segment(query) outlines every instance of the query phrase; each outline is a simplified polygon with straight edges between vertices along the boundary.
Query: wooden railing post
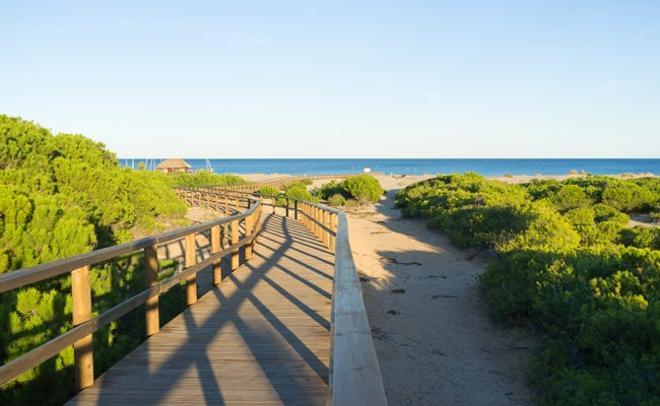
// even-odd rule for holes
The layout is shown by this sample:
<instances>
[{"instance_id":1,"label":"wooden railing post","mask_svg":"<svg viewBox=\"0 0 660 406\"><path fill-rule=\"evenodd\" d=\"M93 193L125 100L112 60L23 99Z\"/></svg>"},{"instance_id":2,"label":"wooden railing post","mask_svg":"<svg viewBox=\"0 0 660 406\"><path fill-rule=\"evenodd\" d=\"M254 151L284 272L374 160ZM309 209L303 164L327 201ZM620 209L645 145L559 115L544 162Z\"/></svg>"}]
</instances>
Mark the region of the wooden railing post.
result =
<instances>
[{"instance_id":1,"label":"wooden railing post","mask_svg":"<svg viewBox=\"0 0 660 406\"><path fill-rule=\"evenodd\" d=\"M323 227L322 232L322 241L323 245L327 248L329 248L329 239L330 235L328 230L330 221L329 220L329 212L325 210L322 210L322 223Z\"/></svg>"},{"instance_id":2,"label":"wooden railing post","mask_svg":"<svg viewBox=\"0 0 660 406\"><path fill-rule=\"evenodd\" d=\"M261 217L261 211L262 205L258 206L256 210L255 209L254 218L252 224L252 230L253 232L256 227L259 227L259 225ZM256 235L255 238L252 240L250 244L252 253L254 252L254 248L256 244L257 240L257 239Z\"/></svg>"},{"instance_id":3,"label":"wooden railing post","mask_svg":"<svg viewBox=\"0 0 660 406\"><path fill-rule=\"evenodd\" d=\"M73 325L76 326L91 319L91 293L89 281L89 266L85 266L71 271L72 283L72 317ZM75 386L76 392L93 385L94 379L93 354L93 336L90 334L79 340L74 343Z\"/></svg>"},{"instance_id":4,"label":"wooden railing post","mask_svg":"<svg viewBox=\"0 0 660 406\"><path fill-rule=\"evenodd\" d=\"M216 225L211 228L211 256L221 251L221 233L220 226ZM218 285L222 282L221 258L214 261L212 266L213 282L214 285Z\"/></svg>"},{"instance_id":5,"label":"wooden railing post","mask_svg":"<svg viewBox=\"0 0 660 406\"><path fill-rule=\"evenodd\" d=\"M144 276L145 288L148 288L154 285L158 282L158 267L157 250L156 245L150 245L152 246L145 247L143 256L144 260ZM146 312L146 336L148 337L159 332L159 296L157 295L148 299L145 304Z\"/></svg>"},{"instance_id":6,"label":"wooden railing post","mask_svg":"<svg viewBox=\"0 0 660 406\"><path fill-rule=\"evenodd\" d=\"M329 242L329 247L330 251L334 253L336 244L337 222L337 215L331 212L330 217L330 228L334 234L335 235L330 235Z\"/></svg>"},{"instance_id":7,"label":"wooden railing post","mask_svg":"<svg viewBox=\"0 0 660 406\"><path fill-rule=\"evenodd\" d=\"M185 267L188 268L196 264L196 244L195 233L190 233L185 238ZM190 305L195 304L197 300L197 285L196 280L197 278L196 273L191 275L186 278L186 290L187 304Z\"/></svg>"},{"instance_id":8,"label":"wooden railing post","mask_svg":"<svg viewBox=\"0 0 660 406\"><path fill-rule=\"evenodd\" d=\"M239 242L239 221L234 219L231 223L231 245L235 244ZM234 271L239 267L240 263L239 249L234 249L231 254L231 270Z\"/></svg>"},{"instance_id":9,"label":"wooden railing post","mask_svg":"<svg viewBox=\"0 0 660 406\"><path fill-rule=\"evenodd\" d=\"M219 210L218 203L218 195L215 193L213 193L212 197L213 205L213 209L215 210Z\"/></svg>"},{"instance_id":10,"label":"wooden railing post","mask_svg":"<svg viewBox=\"0 0 660 406\"><path fill-rule=\"evenodd\" d=\"M294 219L297 220L298 220L299 216L298 213L298 209L299 203L297 199L295 200L294 201Z\"/></svg>"},{"instance_id":11,"label":"wooden railing post","mask_svg":"<svg viewBox=\"0 0 660 406\"><path fill-rule=\"evenodd\" d=\"M249 238L252 232L254 224L254 213L249 215L245 218L245 234L246 234L245 238ZM253 250L252 244L247 244L244 251L245 253L245 261L249 260L252 256Z\"/></svg>"},{"instance_id":12,"label":"wooden railing post","mask_svg":"<svg viewBox=\"0 0 660 406\"><path fill-rule=\"evenodd\" d=\"M288 197L286 197L286 206L285 217L289 218L289 205L290 201Z\"/></svg>"},{"instance_id":13,"label":"wooden railing post","mask_svg":"<svg viewBox=\"0 0 660 406\"><path fill-rule=\"evenodd\" d=\"M311 213L312 207L308 204L306 204L306 215L307 213L306 219L307 223L306 225L308 230L311 231L312 225L311 219L312 211Z\"/></svg>"}]
</instances>

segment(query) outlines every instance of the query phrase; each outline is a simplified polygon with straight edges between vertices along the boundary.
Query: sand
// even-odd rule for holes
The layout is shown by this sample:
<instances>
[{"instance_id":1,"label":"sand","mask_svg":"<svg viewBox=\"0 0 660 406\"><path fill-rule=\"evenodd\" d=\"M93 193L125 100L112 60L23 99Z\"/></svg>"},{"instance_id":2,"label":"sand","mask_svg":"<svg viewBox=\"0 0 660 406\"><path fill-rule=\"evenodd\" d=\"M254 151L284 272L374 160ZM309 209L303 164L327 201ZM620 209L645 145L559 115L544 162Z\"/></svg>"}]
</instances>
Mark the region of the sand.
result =
<instances>
[{"instance_id":1,"label":"sand","mask_svg":"<svg viewBox=\"0 0 660 406\"><path fill-rule=\"evenodd\" d=\"M530 356L537 346L533 338L520 329L497 325L489 318L477 277L485 270L485 264L472 254L456 249L441 234L427 229L425 219L404 219L393 206L394 190L413 180L412 179L380 179L388 190L388 197L375 206L348 213L350 239L357 268L363 279L363 293L390 405L436 405L443 404L490 405L531 404L531 394L525 379Z\"/></svg>"}]
</instances>

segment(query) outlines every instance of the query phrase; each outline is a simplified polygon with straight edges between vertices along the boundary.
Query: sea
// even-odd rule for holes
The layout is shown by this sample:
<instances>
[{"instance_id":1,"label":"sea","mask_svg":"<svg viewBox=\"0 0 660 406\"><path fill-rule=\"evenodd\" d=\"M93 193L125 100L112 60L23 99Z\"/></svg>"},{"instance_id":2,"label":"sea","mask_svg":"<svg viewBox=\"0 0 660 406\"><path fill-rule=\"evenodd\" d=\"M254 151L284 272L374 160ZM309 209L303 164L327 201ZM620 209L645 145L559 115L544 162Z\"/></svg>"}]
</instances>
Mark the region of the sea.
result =
<instances>
[{"instance_id":1,"label":"sea","mask_svg":"<svg viewBox=\"0 0 660 406\"><path fill-rule=\"evenodd\" d=\"M363 172L367 168L372 172L397 175L410 175L476 172L485 176L524 175L563 175L575 172L582 172L596 174L648 173L660 176L660 159L371 159L213 159L183 158L196 170L211 169L216 173L247 174L252 173L302 175L342 174ZM120 165L137 168L141 161L149 169L153 169L163 159L145 158L120 158Z\"/></svg>"}]
</instances>

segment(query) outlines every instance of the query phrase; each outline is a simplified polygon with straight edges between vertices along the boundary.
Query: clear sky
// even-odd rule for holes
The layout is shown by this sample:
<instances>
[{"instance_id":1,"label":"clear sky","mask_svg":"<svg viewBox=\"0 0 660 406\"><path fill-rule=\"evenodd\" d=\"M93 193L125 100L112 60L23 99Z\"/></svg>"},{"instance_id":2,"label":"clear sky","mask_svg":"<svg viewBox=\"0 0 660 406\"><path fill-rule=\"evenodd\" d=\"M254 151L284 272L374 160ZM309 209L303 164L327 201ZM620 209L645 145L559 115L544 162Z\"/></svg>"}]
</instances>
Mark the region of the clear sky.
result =
<instances>
[{"instance_id":1,"label":"clear sky","mask_svg":"<svg viewBox=\"0 0 660 406\"><path fill-rule=\"evenodd\" d=\"M168 156L203 157L660 157L660 1L405 1L48 1L25 1L0 2L0 113L23 116L58 132L76 132L101 141L120 156L159 157Z\"/></svg>"}]
</instances>

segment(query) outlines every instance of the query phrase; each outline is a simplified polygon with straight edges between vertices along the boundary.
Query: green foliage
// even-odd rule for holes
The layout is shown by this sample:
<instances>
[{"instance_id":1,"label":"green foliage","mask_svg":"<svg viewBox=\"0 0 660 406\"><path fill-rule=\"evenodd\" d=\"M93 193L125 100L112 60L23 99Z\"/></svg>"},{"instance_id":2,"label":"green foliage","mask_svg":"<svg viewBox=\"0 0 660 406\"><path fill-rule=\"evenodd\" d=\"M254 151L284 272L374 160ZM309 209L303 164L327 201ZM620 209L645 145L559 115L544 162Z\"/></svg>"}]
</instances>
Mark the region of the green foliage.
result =
<instances>
[{"instance_id":1,"label":"green foliage","mask_svg":"<svg viewBox=\"0 0 660 406\"><path fill-rule=\"evenodd\" d=\"M493 181L489 181L475 174L469 173L464 175L451 175L434 178L408 187L398 193L396 199L397 206L401 208L403 214L409 216L425 215L431 218L430 226L439 228L448 235L455 244L463 247L472 246L484 248L498 248L504 251L523 248L561 249L574 248L579 242L579 236L565 219L550 205L543 201L531 202L525 190L515 186Z\"/></svg>"},{"instance_id":2,"label":"green foliage","mask_svg":"<svg viewBox=\"0 0 660 406\"><path fill-rule=\"evenodd\" d=\"M277 188L273 186L264 186L259 189L259 194L263 196L277 196L280 194L280 190Z\"/></svg>"},{"instance_id":3,"label":"green foliage","mask_svg":"<svg viewBox=\"0 0 660 406\"><path fill-rule=\"evenodd\" d=\"M284 193L286 197L295 198L300 200L313 201L314 199L310 192L308 191L305 183L301 182L294 182L296 183L289 184L286 188Z\"/></svg>"},{"instance_id":4,"label":"green foliage","mask_svg":"<svg viewBox=\"0 0 660 406\"><path fill-rule=\"evenodd\" d=\"M640 248L651 248L655 250L660 250L660 228L656 227L649 228L647 227L637 226L630 229L623 229L620 234L619 238L619 242L625 245Z\"/></svg>"},{"instance_id":5,"label":"green foliage","mask_svg":"<svg viewBox=\"0 0 660 406\"><path fill-rule=\"evenodd\" d=\"M343 195L339 194L334 194L328 199L328 203L332 206L336 207L340 207L346 204L346 199Z\"/></svg>"},{"instance_id":6,"label":"green foliage","mask_svg":"<svg viewBox=\"0 0 660 406\"><path fill-rule=\"evenodd\" d=\"M330 199L330 197L336 195L340 195L346 198L353 197L348 194L348 192L343 186L343 182L338 182L334 180L324 184L315 192L321 199L326 200Z\"/></svg>"},{"instance_id":7,"label":"green foliage","mask_svg":"<svg viewBox=\"0 0 660 406\"><path fill-rule=\"evenodd\" d=\"M359 200L365 200L374 203L378 201L382 196L384 191L377 179L370 175L364 174L363 175L351 176L343 181L343 186L350 196Z\"/></svg>"},{"instance_id":8,"label":"green foliage","mask_svg":"<svg viewBox=\"0 0 660 406\"><path fill-rule=\"evenodd\" d=\"M177 173L167 174L166 178L171 187L185 187L189 188L204 187L213 187L235 185L243 184L247 183L244 179L238 176L229 174L216 174L206 171L200 171L192 173Z\"/></svg>"},{"instance_id":9,"label":"green foliage","mask_svg":"<svg viewBox=\"0 0 660 406\"><path fill-rule=\"evenodd\" d=\"M0 273L31 266L114 244L171 224L183 222L186 206L173 192L169 178L163 174L119 168L115 155L100 145L80 135L61 134L54 136L48 130L21 119L0 115ZM0 295L0 362L4 363L71 329L70 277L59 277ZM0 389L0 404L42 404L45 399L54 404L62 404L73 392L73 354L70 348L5 385ZM94 312L99 313L117 304L144 287L140 260L138 256L95 267L91 274ZM95 333L95 353L97 372L106 369L143 340L143 311L137 310Z\"/></svg>"},{"instance_id":10,"label":"green foliage","mask_svg":"<svg viewBox=\"0 0 660 406\"><path fill-rule=\"evenodd\" d=\"M378 201L384 192L378 180L372 176L367 174L352 176L341 182L333 181L323 185L318 192L319 198L326 200L335 195L340 195L347 199L353 199L362 201L366 201L374 203Z\"/></svg>"},{"instance_id":11,"label":"green foliage","mask_svg":"<svg viewBox=\"0 0 660 406\"><path fill-rule=\"evenodd\" d=\"M660 299L660 252L658 248L660 228L627 228L629 217L622 211L653 210L659 197L657 179L622 180L603 177L590 177L562 181L536 181L521 185L506 185L485 179L475 174L440 176L408 187L398 193L396 200L405 216L429 216L431 226L440 228L458 245L494 249L498 254L482 277L490 308L495 316L516 323L529 323L544 335L546 344L534 364L532 377L539 390L540 401L549 404L660 404Z\"/></svg>"}]
</instances>

